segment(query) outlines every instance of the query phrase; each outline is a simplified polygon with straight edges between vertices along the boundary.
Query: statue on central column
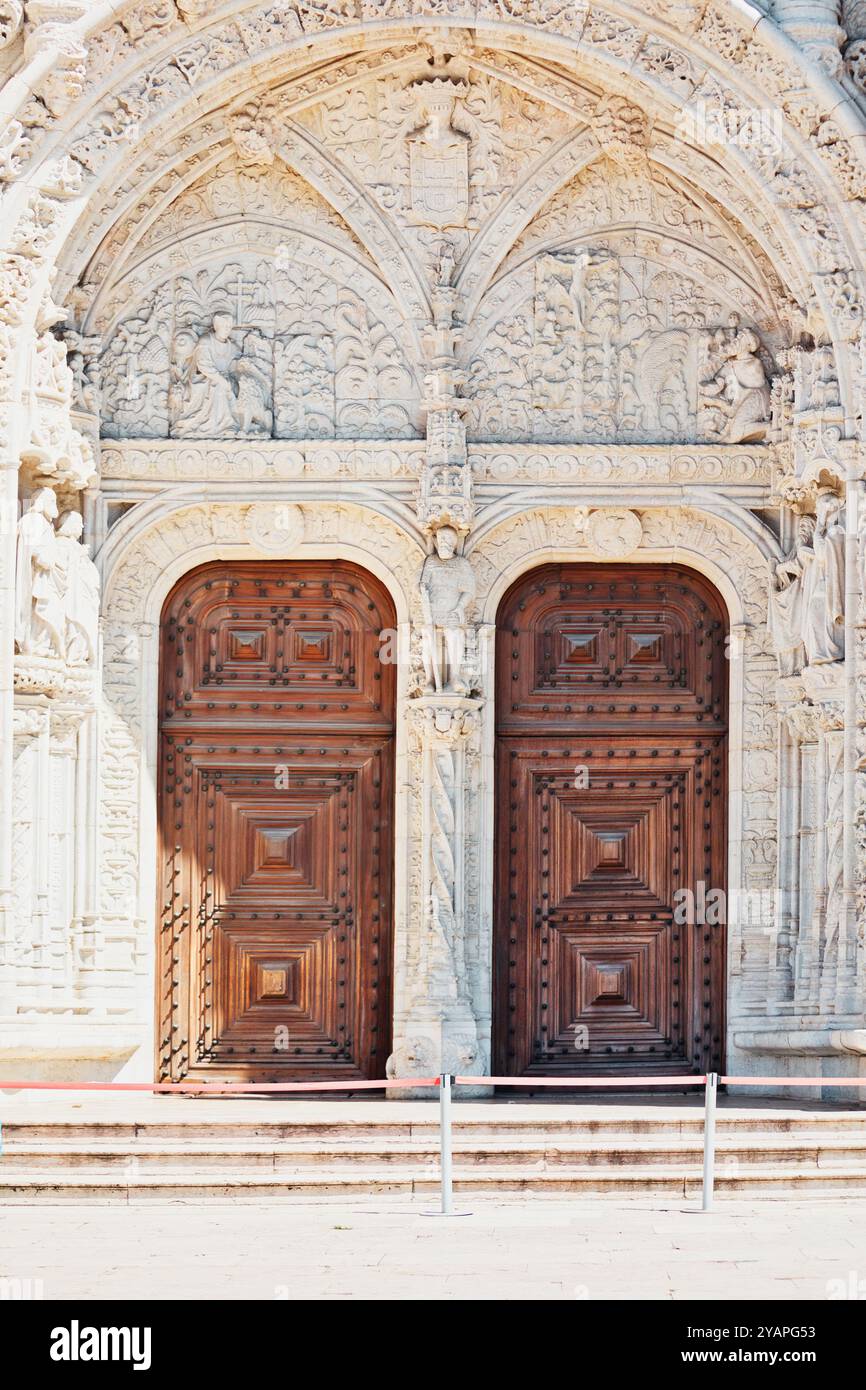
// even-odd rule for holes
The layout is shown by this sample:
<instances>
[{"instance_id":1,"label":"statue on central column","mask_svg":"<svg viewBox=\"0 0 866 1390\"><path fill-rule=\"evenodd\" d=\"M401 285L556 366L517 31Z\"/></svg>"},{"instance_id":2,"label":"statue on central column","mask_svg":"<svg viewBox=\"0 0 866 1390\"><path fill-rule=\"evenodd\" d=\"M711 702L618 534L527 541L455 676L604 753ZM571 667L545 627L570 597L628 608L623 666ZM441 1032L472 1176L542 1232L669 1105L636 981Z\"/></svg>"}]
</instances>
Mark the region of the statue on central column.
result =
<instances>
[{"instance_id":1,"label":"statue on central column","mask_svg":"<svg viewBox=\"0 0 866 1390\"><path fill-rule=\"evenodd\" d=\"M435 534L434 551L425 560L420 579L421 605L424 624L422 631L422 654L427 694L444 693L466 696L470 692L464 677L466 639L465 629L467 605L475 597L475 578L469 560L457 554L459 539L457 531L453 527L445 525L438 528Z\"/></svg>"}]
</instances>

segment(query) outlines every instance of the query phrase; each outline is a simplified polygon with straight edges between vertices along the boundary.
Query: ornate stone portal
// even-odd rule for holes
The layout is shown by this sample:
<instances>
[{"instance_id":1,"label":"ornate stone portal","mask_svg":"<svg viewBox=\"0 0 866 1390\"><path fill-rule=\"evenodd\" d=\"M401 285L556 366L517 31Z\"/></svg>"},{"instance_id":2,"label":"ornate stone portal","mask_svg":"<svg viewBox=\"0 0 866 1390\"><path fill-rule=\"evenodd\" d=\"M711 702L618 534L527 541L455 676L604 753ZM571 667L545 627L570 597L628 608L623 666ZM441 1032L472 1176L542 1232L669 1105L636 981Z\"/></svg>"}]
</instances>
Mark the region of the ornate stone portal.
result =
<instances>
[{"instance_id":1,"label":"ornate stone portal","mask_svg":"<svg viewBox=\"0 0 866 1390\"><path fill-rule=\"evenodd\" d=\"M398 662L394 1013L389 1075L489 1068L493 836L493 640L498 602L514 578L547 559L674 563L702 571L720 590L730 616L727 1065L763 1072L859 1072L866 1049L866 719L862 426L865 376L861 254L866 188L861 33L840 31L827 6L782 5L757 25L730 5L649 5L641 21L605 7L485 4L389 6L387 26L361 1L226 6L126 0L105 17L103 7L6 5L0 18L0 59L22 96L0 133L6 239L0 310L0 388L5 392L0 745L13 758L0 795L0 1050L6 1071L151 1076L156 869L157 636L163 599L183 572L206 560L350 558L390 589L399 618L377 657ZM793 73L778 25L802 47L805 66ZM743 91L766 92L768 111L745 109Z\"/></svg>"}]
</instances>

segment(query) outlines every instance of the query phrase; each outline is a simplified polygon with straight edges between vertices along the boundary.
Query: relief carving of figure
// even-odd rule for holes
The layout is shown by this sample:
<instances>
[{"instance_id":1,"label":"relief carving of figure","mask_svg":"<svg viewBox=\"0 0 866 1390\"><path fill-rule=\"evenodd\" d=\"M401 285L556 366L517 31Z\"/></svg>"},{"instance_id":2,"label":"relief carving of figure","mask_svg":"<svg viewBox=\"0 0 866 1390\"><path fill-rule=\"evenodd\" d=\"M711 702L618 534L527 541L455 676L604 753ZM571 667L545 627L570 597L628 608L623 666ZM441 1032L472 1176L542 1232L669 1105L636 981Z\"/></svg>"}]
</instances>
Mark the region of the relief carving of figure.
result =
<instances>
[{"instance_id":1,"label":"relief carving of figure","mask_svg":"<svg viewBox=\"0 0 866 1390\"><path fill-rule=\"evenodd\" d=\"M464 677L466 607L475 594L475 578L469 560L457 554L458 534L451 526L440 526L435 534L435 552L425 559L420 578L421 602L424 624L422 635L422 652L427 693L443 692L461 695L469 693Z\"/></svg>"},{"instance_id":2,"label":"relief carving of figure","mask_svg":"<svg viewBox=\"0 0 866 1390\"><path fill-rule=\"evenodd\" d=\"M818 492L816 522L811 548L803 552L805 563L803 635L806 654L810 664L824 664L842 660L844 656L845 558L845 528L840 518L845 500L830 489L823 489Z\"/></svg>"},{"instance_id":3,"label":"relief carving of figure","mask_svg":"<svg viewBox=\"0 0 866 1390\"><path fill-rule=\"evenodd\" d=\"M796 541L790 552L773 567L769 595L769 630L776 649L780 676L784 677L799 674L806 663L806 652L804 642L804 582L806 570L811 561L811 550L816 518L804 516L798 520ZM803 558L802 552L808 552L808 558Z\"/></svg>"},{"instance_id":4,"label":"relief carving of figure","mask_svg":"<svg viewBox=\"0 0 866 1390\"><path fill-rule=\"evenodd\" d=\"M174 437L214 439L271 435L273 421L270 400L271 389L268 374L252 352L247 354L231 339L235 321L228 312L217 312L213 317L211 328L199 337L185 364L179 388L174 395L174 406L178 413L173 428Z\"/></svg>"},{"instance_id":5,"label":"relief carving of figure","mask_svg":"<svg viewBox=\"0 0 866 1390\"><path fill-rule=\"evenodd\" d=\"M84 665L96 661L98 645L99 585L98 571L81 540L84 522L81 514L75 511L64 513L57 531L57 561L54 573L65 612L65 656L70 665Z\"/></svg>"},{"instance_id":6,"label":"relief carving of figure","mask_svg":"<svg viewBox=\"0 0 866 1390\"><path fill-rule=\"evenodd\" d=\"M757 334L748 328L733 334L723 351L725 360L720 370L708 381L702 383L701 392L706 402L714 404L725 419L722 436L727 443L758 442L766 436L770 415L770 388L764 367L759 354L761 345Z\"/></svg>"},{"instance_id":7,"label":"relief carving of figure","mask_svg":"<svg viewBox=\"0 0 866 1390\"><path fill-rule=\"evenodd\" d=\"M64 598L57 579L58 545L53 523L58 513L56 497L51 488L43 488L35 494L31 506L18 522L16 560L16 605L15 640L18 651L23 654L62 658L65 654L64 615Z\"/></svg>"}]
</instances>

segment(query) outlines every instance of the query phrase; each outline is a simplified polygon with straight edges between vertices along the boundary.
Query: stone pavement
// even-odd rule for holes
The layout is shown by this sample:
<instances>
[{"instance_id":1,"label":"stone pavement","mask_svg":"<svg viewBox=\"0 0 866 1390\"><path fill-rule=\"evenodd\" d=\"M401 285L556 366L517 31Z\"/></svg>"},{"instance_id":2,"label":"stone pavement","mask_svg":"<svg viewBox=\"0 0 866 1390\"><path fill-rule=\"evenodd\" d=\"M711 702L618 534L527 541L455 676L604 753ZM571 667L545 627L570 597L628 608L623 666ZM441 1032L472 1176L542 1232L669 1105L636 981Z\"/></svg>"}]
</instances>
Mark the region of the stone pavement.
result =
<instances>
[{"instance_id":1,"label":"stone pavement","mask_svg":"<svg viewBox=\"0 0 866 1390\"><path fill-rule=\"evenodd\" d=\"M425 1215L435 1207L429 1200L381 1197L284 1201L276 1205L210 1202L154 1203L124 1206L46 1205L0 1209L0 1279L40 1279L45 1299L498 1299L789 1299L866 1298L866 1205L856 1200L724 1202L709 1216L684 1202L486 1198L465 1202L456 1197L458 1210L471 1205L471 1214L447 1218Z\"/></svg>"}]
</instances>

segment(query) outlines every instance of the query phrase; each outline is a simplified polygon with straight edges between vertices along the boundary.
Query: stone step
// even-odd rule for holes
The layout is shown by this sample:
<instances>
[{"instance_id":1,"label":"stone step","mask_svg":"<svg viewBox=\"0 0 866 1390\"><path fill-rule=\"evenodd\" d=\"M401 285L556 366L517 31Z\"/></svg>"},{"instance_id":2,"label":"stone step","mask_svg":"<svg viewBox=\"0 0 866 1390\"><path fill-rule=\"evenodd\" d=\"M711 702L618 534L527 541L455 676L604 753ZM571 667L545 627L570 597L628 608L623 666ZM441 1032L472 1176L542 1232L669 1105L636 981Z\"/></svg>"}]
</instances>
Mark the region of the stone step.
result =
<instances>
[{"instance_id":1,"label":"stone step","mask_svg":"<svg viewBox=\"0 0 866 1390\"><path fill-rule=\"evenodd\" d=\"M108 1174L58 1174L47 1176L0 1175L0 1200L6 1203L67 1202L199 1201L203 1199L242 1201L380 1194L429 1195L433 1210L438 1193L438 1176L403 1167L366 1169L362 1172L355 1170L318 1168L315 1172L253 1175L242 1171L227 1171L208 1181L197 1174L158 1173L129 1180ZM680 1167L638 1165L626 1168L615 1166L531 1173L508 1167L454 1168L455 1194L476 1197L506 1192L521 1192L538 1196L560 1196L564 1193L634 1196L673 1195L692 1200L700 1199L701 1174L684 1173ZM719 1196L743 1194L788 1199L827 1197L866 1196L866 1166L786 1172L776 1165L755 1167L746 1174L718 1172L715 1189Z\"/></svg>"},{"instance_id":2,"label":"stone step","mask_svg":"<svg viewBox=\"0 0 866 1390\"><path fill-rule=\"evenodd\" d=\"M70 1103L0 1102L3 1148L0 1158L0 1199L12 1202L178 1200L207 1197L246 1200L317 1195L436 1192L439 1178L439 1106L414 1102L270 1104L147 1098L133 1101L114 1098ZM480 1102L454 1105L454 1166L458 1190L482 1194L506 1191L693 1195L701 1188L703 1108L693 1101L621 1100L565 1104ZM816 1105L746 1104L730 1099L720 1105L717 1126L718 1192L784 1196L866 1193L866 1110Z\"/></svg>"},{"instance_id":3,"label":"stone step","mask_svg":"<svg viewBox=\"0 0 866 1390\"><path fill-rule=\"evenodd\" d=\"M311 1166L435 1166L439 1160L438 1135L412 1141L338 1141L321 1139L256 1142L240 1140L204 1143L199 1135L194 1141L132 1142L7 1142L0 1162L0 1174L44 1174L57 1171L97 1173L136 1164L136 1172L224 1170L271 1169L284 1172ZM570 1139L551 1141L547 1135L516 1139L509 1136L475 1139L458 1133L454 1138L453 1151L455 1164L522 1166L526 1168L661 1165L675 1161L692 1168L702 1164L703 1148L700 1137ZM800 1136L720 1137L716 1147L718 1165L777 1165L789 1168L863 1165L866 1172L866 1137L827 1135L809 1142Z\"/></svg>"},{"instance_id":4,"label":"stone step","mask_svg":"<svg viewBox=\"0 0 866 1390\"><path fill-rule=\"evenodd\" d=\"M187 1142L192 1134L196 1142L203 1145L226 1140L279 1142L297 1140L370 1142L427 1139L438 1136L438 1108L432 1111L429 1118L401 1122L387 1120L324 1122L314 1117L291 1122L278 1118L247 1123L227 1115L223 1122L209 1118L200 1123L189 1113L180 1122L143 1120L117 1123L101 1120L4 1119L0 1105L3 1143L67 1143L96 1140L108 1143L158 1143ZM586 1118L570 1113L567 1117L464 1119L455 1106L454 1132L475 1139L497 1138L505 1133L517 1140L543 1135L549 1139L685 1136L702 1135L703 1115L702 1109L662 1117L616 1114ZM808 1113L800 1117L719 1113L717 1118L718 1135L790 1135L802 1139L818 1138L827 1133L866 1136L866 1112Z\"/></svg>"}]
</instances>

